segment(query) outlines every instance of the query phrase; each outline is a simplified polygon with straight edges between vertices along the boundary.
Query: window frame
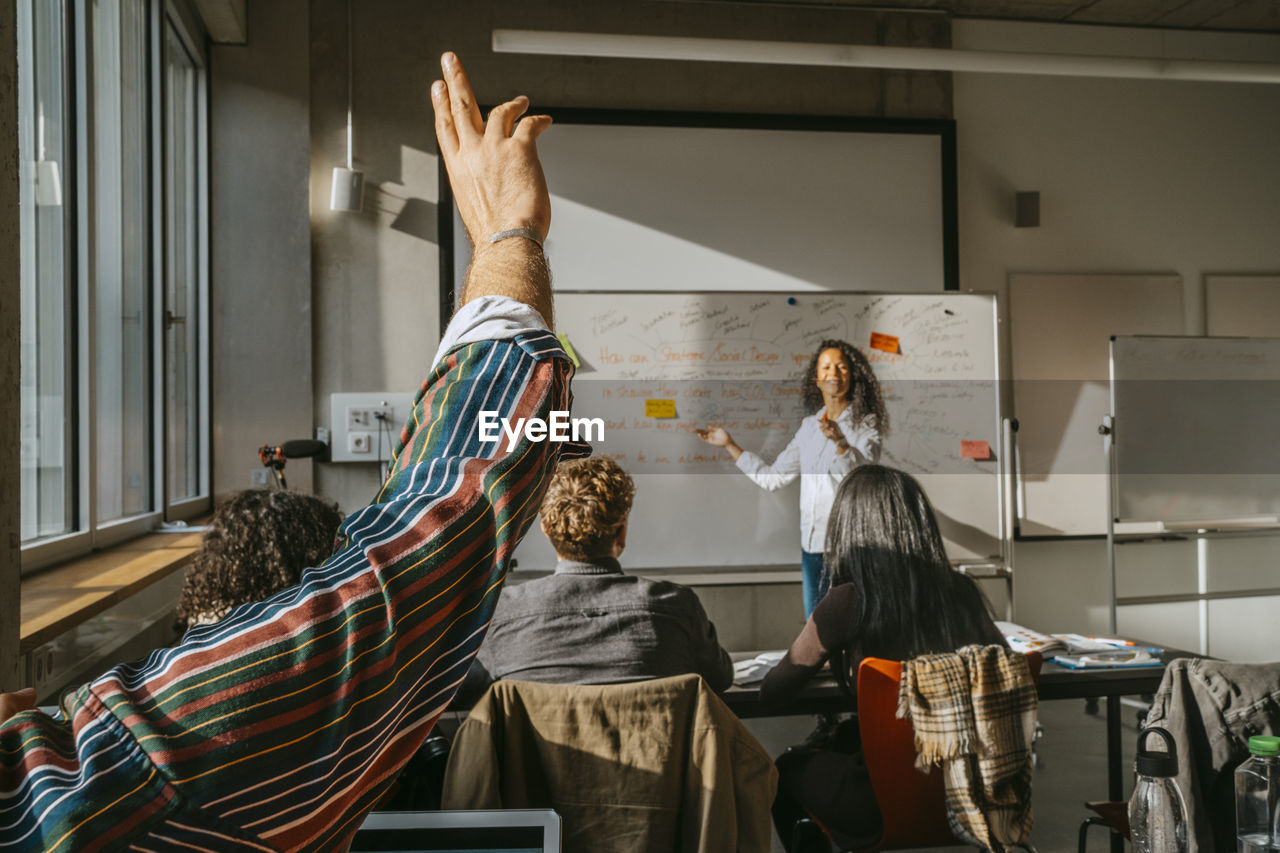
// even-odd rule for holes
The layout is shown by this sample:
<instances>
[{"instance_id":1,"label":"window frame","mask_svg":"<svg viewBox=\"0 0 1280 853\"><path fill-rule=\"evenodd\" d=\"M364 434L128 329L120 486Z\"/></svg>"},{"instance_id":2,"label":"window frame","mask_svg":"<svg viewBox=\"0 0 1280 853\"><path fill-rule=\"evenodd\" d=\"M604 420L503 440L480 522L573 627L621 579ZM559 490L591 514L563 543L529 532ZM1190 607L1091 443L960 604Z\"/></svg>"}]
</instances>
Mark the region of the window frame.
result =
<instances>
[{"instance_id":1,"label":"window frame","mask_svg":"<svg viewBox=\"0 0 1280 853\"><path fill-rule=\"evenodd\" d=\"M150 280L148 393L151 404L152 493L149 510L101 523L98 518L96 438L98 413L93 367L96 338L93 188L89 179L94 140L93 61L90 0L65 0L63 8L67 143L64 194L67 258L64 277L68 292L67 351L68 381L67 452L74 456L68 482L71 531L21 543L21 576L207 513L212 506L211 481L210 363L208 194L208 54L202 38L176 0L145 0L147 115L147 249ZM164 213L165 140L164 135L164 40L168 26L173 28L196 68L196 159L197 341L198 495L170 502L167 489L167 463L164 325L165 250Z\"/></svg>"},{"instance_id":2,"label":"window frame","mask_svg":"<svg viewBox=\"0 0 1280 853\"><path fill-rule=\"evenodd\" d=\"M167 35L170 28L196 67L196 100L194 138L197 142L196 161L197 178L195 207L197 268L196 326L197 374L198 493L193 497L170 499L167 463L169 459L167 420L170 404L164 373L167 366L164 337L166 249L164 217L166 163L160 147L161 156L151 158L157 173L155 183L159 195L153 198L153 236L158 236L157 267L153 280L160 321L155 324L159 357L155 360L159 401L157 443L160 447L160 494L165 522L186 521L207 512L211 507L211 413L209 260L208 101L208 56L201 43L193 36L191 27L174 0L164 0L162 10L160 2L153 4L160 21L156 26L153 46L155 53L153 95L157 102L153 110L155 146L164 146L164 110L166 101Z\"/></svg>"},{"instance_id":3,"label":"window frame","mask_svg":"<svg viewBox=\"0 0 1280 853\"><path fill-rule=\"evenodd\" d=\"M61 11L60 51L63 65L61 70L62 172L63 193L61 206L63 299L68 311L62 321L63 351L64 422L75 423L79 417L80 370L78 328L78 292L73 284L79 273L79 230L77 201L72 199L81 169L75 148L78 131L75 109L78 86L71 67L76 48L74 22L74 0L57 0ZM35 541L62 542L80 536L80 493L78 433L64 424L62 451L68 473L64 475L64 512L70 531L39 538ZM31 49L20 39L17 45L18 63L27 62L38 74L39 62L36 58L35 29L37 25L37 7L42 0L17 0L26 9L31 29ZM43 132L39 127L38 82L32 88L31 120L39 148ZM19 73L17 98L19 110L26 99L26 82ZM30 260L38 263L38 239ZM20 169L20 181L30 177L26 170ZM26 241L30 236L22 232L19 241ZM35 199L32 192L27 198L34 207ZM40 282L37 268L35 283L38 290ZM26 306L19 305L20 315L26 313ZM21 134L22 119L19 115L18 127ZM20 230L24 223L19 215Z\"/></svg>"}]
</instances>

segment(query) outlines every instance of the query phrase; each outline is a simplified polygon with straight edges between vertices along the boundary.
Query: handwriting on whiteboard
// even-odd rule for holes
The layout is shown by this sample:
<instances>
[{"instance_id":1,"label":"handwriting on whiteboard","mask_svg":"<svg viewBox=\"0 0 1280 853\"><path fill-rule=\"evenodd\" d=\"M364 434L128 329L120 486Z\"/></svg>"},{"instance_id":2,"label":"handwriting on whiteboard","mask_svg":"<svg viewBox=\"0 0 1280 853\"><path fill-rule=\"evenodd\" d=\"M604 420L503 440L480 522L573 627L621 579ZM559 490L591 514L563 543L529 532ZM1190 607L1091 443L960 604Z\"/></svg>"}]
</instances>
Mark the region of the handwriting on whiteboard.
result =
<instances>
[{"instance_id":1,"label":"handwriting on whiteboard","mask_svg":"<svg viewBox=\"0 0 1280 853\"><path fill-rule=\"evenodd\" d=\"M917 473L990 473L988 461L961 458L961 440L982 440L997 446L998 414L992 304L989 297L927 295L665 293L661 294L575 294L559 300L557 325L573 342L582 362L574 384L574 416L603 417L608 438L596 451L618 458L636 472L732 472L728 453L699 441L691 432L712 422L725 426L739 444L770 458L786 446L803 416L801 378L822 340L849 340L865 354L884 392L892 429L884 438L881 460ZM675 417L659 419L644 417L646 399L675 400ZM898 339L898 353L869 348L872 332Z\"/></svg>"}]
</instances>

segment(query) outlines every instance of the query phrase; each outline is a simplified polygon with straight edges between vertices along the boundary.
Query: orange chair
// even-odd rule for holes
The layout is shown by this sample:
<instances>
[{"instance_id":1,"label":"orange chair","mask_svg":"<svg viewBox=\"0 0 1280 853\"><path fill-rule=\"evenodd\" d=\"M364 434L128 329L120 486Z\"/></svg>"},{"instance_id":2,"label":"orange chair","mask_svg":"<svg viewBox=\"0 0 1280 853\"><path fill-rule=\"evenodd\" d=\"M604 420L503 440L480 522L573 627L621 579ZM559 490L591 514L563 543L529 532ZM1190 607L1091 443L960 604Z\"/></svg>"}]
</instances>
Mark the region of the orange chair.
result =
<instances>
[{"instance_id":1,"label":"orange chair","mask_svg":"<svg viewBox=\"0 0 1280 853\"><path fill-rule=\"evenodd\" d=\"M926 847L953 846L959 843L949 828L944 805L945 795L941 771L935 765L926 775L915 768L916 753L911 722L896 716L902 667L900 662L867 657L862 661L857 674L857 704L863 752L883 821L883 834L877 843L856 853ZM1027 656L1032 678L1038 679L1042 661L1038 652Z\"/></svg>"}]
</instances>

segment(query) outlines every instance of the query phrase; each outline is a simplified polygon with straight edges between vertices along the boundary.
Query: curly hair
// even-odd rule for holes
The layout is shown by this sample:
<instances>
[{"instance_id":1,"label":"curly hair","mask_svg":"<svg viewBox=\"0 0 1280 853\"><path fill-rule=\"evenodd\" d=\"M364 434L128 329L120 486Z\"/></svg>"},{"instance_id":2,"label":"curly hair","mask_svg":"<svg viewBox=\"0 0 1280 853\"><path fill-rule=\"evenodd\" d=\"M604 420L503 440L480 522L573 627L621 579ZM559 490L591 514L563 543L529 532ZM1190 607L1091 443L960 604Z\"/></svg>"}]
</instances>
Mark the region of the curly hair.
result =
<instances>
[{"instance_id":1,"label":"curly hair","mask_svg":"<svg viewBox=\"0 0 1280 853\"><path fill-rule=\"evenodd\" d=\"M889 420L879 384L866 357L853 345L843 340L827 339L821 342L815 351L805 372L802 382L802 394L806 411L815 412L824 405L823 395L817 385L817 366L820 354L829 349L837 349L842 353L850 368L850 387L846 398L852 407L852 416L855 423L871 415L875 416L877 429L882 435L889 433Z\"/></svg>"},{"instance_id":2,"label":"curly hair","mask_svg":"<svg viewBox=\"0 0 1280 853\"><path fill-rule=\"evenodd\" d=\"M592 457L585 459L566 461L558 467L549 485L540 510L543 528L559 555L565 558L583 561L609 554L616 536L627 519L633 500L635 489L633 480L615 461L606 457Z\"/></svg>"},{"instance_id":3,"label":"curly hair","mask_svg":"<svg viewBox=\"0 0 1280 853\"><path fill-rule=\"evenodd\" d=\"M286 490L255 490L240 491L216 510L186 576L176 610L180 626L219 621L238 605L264 599L299 582L304 568L318 565L333 553L336 534L344 516L334 502Z\"/></svg>"}]
</instances>

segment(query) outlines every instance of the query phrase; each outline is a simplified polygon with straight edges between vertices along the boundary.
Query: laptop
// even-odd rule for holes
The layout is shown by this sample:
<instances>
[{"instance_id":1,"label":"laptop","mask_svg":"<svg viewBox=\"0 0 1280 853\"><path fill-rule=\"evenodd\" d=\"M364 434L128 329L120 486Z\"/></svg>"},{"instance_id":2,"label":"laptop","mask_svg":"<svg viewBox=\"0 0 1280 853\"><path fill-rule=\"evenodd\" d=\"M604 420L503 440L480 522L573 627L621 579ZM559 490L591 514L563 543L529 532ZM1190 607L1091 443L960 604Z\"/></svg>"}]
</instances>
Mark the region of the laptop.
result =
<instances>
[{"instance_id":1,"label":"laptop","mask_svg":"<svg viewBox=\"0 0 1280 853\"><path fill-rule=\"evenodd\" d=\"M356 834L349 850L354 851L394 851L398 853L549 853L561 853L560 817L551 809L525 810L483 810L416 812L371 812Z\"/></svg>"}]
</instances>

